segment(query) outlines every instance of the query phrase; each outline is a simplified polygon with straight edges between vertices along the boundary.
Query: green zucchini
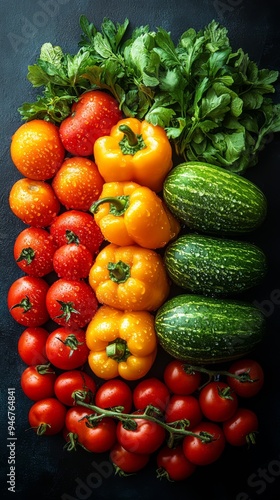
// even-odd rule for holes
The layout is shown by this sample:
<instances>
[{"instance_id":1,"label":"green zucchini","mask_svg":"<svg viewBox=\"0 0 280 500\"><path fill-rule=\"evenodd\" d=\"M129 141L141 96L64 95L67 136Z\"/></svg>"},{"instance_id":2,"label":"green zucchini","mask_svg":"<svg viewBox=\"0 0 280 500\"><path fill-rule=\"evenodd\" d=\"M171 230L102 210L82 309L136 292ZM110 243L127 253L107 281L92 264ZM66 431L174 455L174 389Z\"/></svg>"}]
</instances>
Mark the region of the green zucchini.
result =
<instances>
[{"instance_id":1,"label":"green zucchini","mask_svg":"<svg viewBox=\"0 0 280 500\"><path fill-rule=\"evenodd\" d=\"M265 317L260 309L246 302L229 299L209 298L201 295L183 294L167 300L158 310L155 317L155 329L159 343L166 352L175 358L189 363L200 364L218 363L236 359L248 354L262 341L265 333Z\"/></svg>"},{"instance_id":2,"label":"green zucchini","mask_svg":"<svg viewBox=\"0 0 280 500\"><path fill-rule=\"evenodd\" d=\"M208 295L225 295L242 292L258 284L266 274L267 266L266 257L263 251L255 245L248 242L239 241L208 236L200 234L187 234L179 237L167 246L164 256L165 266L171 280L177 285L192 292Z\"/></svg>"},{"instance_id":3,"label":"green zucchini","mask_svg":"<svg viewBox=\"0 0 280 500\"><path fill-rule=\"evenodd\" d=\"M267 203L265 195L254 183L239 175L217 166L199 162L186 162L175 166L166 177L163 187L163 198L170 211L182 222L190 228L200 232L213 234L224 233L244 233L256 229L265 220L267 209Z\"/></svg>"}]
</instances>

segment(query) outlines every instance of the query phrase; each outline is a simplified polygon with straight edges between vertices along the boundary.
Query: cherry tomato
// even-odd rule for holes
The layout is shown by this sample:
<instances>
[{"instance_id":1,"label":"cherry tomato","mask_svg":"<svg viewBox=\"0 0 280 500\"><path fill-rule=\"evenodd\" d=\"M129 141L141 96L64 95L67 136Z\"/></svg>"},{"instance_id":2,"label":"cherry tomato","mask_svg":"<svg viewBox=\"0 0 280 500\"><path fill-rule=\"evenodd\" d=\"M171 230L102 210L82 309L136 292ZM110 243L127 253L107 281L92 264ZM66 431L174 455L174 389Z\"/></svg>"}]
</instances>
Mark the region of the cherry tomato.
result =
<instances>
[{"instance_id":1,"label":"cherry tomato","mask_svg":"<svg viewBox=\"0 0 280 500\"><path fill-rule=\"evenodd\" d=\"M173 360L165 367L164 374L164 381L167 386L172 393L182 395L188 395L193 393L197 390L200 385L202 376L200 372L191 371L189 374L184 367L184 363L178 360Z\"/></svg>"},{"instance_id":2,"label":"cherry tomato","mask_svg":"<svg viewBox=\"0 0 280 500\"><path fill-rule=\"evenodd\" d=\"M250 410L246 408L238 408L237 412L233 415L230 419L223 423L223 431L227 442L234 446L243 446L246 444L255 444L255 435L258 430L259 425L257 416L254 411Z\"/></svg>"},{"instance_id":3,"label":"cherry tomato","mask_svg":"<svg viewBox=\"0 0 280 500\"><path fill-rule=\"evenodd\" d=\"M57 248L52 237L48 231L42 228L30 227L23 230L17 237L14 244L14 257L16 262L20 269L30 276L42 277L53 271L53 257Z\"/></svg>"},{"instance_id":4,"label":"cherry tomato","mask_svg":"<svg viewBox=\"0 0 280 500\"><path fill-rule=\"evenodd\" d=\"M197 434L200 436L191 436L191 435L184 437L182 445L184 454L189 461L197 465L207 465L212 463L219 458L224 450L226 441L223 431L219 425L213 422L202 421L197 426L192 429L192 432ZM212 436L211 441L204 441L200 438L206 435L205 434Z\"/></svg>"},{"instance_id":5,"label":"cherry tomato","mask_svg":"<svg viewBox=\"0 0 280 500\"><path fill-rule=\"evenodd\" d=\"M29 365L46 364L48 360L45 349L46 343L49 333L47 330L41 327L27 327L22 333L19 338L18 343L18 352L23 362Z\"/></svg>"},{"instance_id":6,"label":"cherry tomato","mask_svg":"<svg viewBox=\"0 0 280 500\"><path fill-rule=\"evenodd\" d=\"M59 327L49 334L46 344L46 354L51 364L60 369L65 370L71 370L79 368L86 363L89 351L85 341L85 332L81 329L72 329L65 327Z\"/></svg>"},{"instance_id":7,"label":"cherry tomato","mask_svg":"<svg viewBox=\"0 0 280 500\"><path fill-rule=\"evenodd\" d=\"M71 110L71 115L62 121L59 131L62 142L66 150L73 155L84 156L89 156L93 154L93 144L98 137L105 135L109 135L112 127L123 117L119 107L118 103L114 97L106 92L98 90L92 90L81 95L78 101L73 104Z\"/></svg>"},{"instance_id":8,"label":"cherry tomato","mask_svg":"<svg viewBox=\"0 0 280 500\"><path fill-rule=\"evenodd\" d=\"M74 243L70 243L62 246L57 249L54 254L53 259L53 266L54 270L59 277L64 278L70 280L78 280L87 278L93 263L93 257L91 253L84 245Z\"/></svg>"},{"instance_id":9,"label":"cherry tomato","mask_svg":"<svg viewBox=\"0 0 280 500\"><path fill-rule=\"evenodd\" d=\"M199 403L204 416L210 420L218 422L222 422L226 420L232 416L236 412L238 405L238 398L234 392L227 383L220 381L213 381L204 386L199 395Z\"/></svg>"},{"instance_id":10,"label":"cherry tomato","mask_svg":"<svg viewBox=\"0 0 280 500\"><path fill-rule=\"evenodd\" d=\"M133 402L136 409L143 410L149 405L152 405L162 411L164 411L168 403L170 397L170 393L168 389L165 384L155 377L144 379L137 384L133 391Z\"/></svg>"},{"instance_id":11,"label":"cherry tomato","mask_svg":"<svg viewBox=\"0 0 280 500\"><path fill-rule=\"evenodd\" d=\"M72 209L84 211L88 211L94 201L98 199L101 193L104 182L95 163L87 158L75 156L77 157L66 158L62 165L52 180L52 187L60 203L68 209Z\"/></svg>"},{"instance_id":12,"label":"cherry tomato","mask_svg":"<svg viewBox=\"0 0 280 500\"><path fill-rule=\"evenodd\" d=\"M56 375L53 369L48 366L50 365L39 365L35 366L30 366L25 369L22 373L21 378L21 387L25 395L30 399L36 401L54 396L54 384L56 379Z\"/></svg>"},{"instance_id":13,"label":"cherry tomato","mask_svg":"<svg viewBox=\"0 0 280 500\"><path fill-rule=\"evenodd\" d=\"M86 373L81 370L68 370L62 373L57 377L55 381L54 388L55 395L63 404L67 406L71 406L75 405L75 393L78 393L82 397L84 402L89 403L93 402L93 397L96 391L96 384L94 380Z\"/></svg>"},{"instance_id":14,"label":"cherry tomato","mask_svg":"<svg viewBox=\"0 0 280 500\"><path fill-rule=\"evenodd\" d=\"M169 423L181 420L188 420L189 424L187 428L189 430L201 422L202 418L202 412L198 400L194 396L190 395L185 396L179 395L173 395L170 400L166 408L165 413L165 422Z\"/></svg>"},{"instance_id":15,"label":"cherry tomato","mask_svg":"<svg viewBox=\"0 0 280 500\"><path fill-rule=\"evenodd\" d=\"M31 179L42 180L50 179L57 171L61 165L65 155L65 150L62 144L59 133L59 128L55 125L42 119L34 119L22 124L15 132L12 137L10 152L12 160L15 165L21 174Z\"/></svg>"},{"instance_id":16,"label":"cherry tomato","mask_svg":"<svg viewBox=\"0 0 280 500\"><path fill-rule=\"evenodd\" d=\"M68 408L65 419L65 424L69 434L69 432L77 435L78 443L89 451L95 453L102 453L110 450L116 442L116 425L113 419L106 417L90 428L87 424L88 422L86 418L89 415L94 415L94 412L87 408L77 407Z\"/></svg>"},{"instance_id":17,"label":"cherry tomato","mask_svg":"<svg viewBox=\"0 0 280 500\"><path fill-rule=\"evenodd\" d=\"M120 420L117 425L117 440L126 450L135 453L146 454L150 454L156 451L162 444L165 438L165 430L160 424L143 418L134 418L135 425L135 429L127 429ZM135 415L140 412L134 412L131 416Z\"/></svg>"},{"instance_id":18,"label":"cherry tomato","mask_svg":"<svg viewBox=\"0 0 280 500\"><path fill-rule=\"evenodd\" d=\"M30 426L36 431L38 435L53 435L57 434L63 430L66 414L66 409L64 405L54 397L50 398L46 398L35 402L31 407L28 414L28 418Z\"/></svg>"},{"instance_id":19,"label":"cherry tomato","mask_svg":"<svg viewBox=\"0 0 280 500\"><path fill-rule=\"evenodd\" d=\"M51 233L57 246L61 246L65 244L72 243L80 244L86 246L93 255L97 254L101 244L104 240L104 238L100 229L96 223L93 216L88 213L76 210L68 210L57 216L49 228Z\"/></svg>"},{"instance_id":20,"label":"cherry tomato","mask_svg":"<svg viewBox=\"0 0 280 500\"><path fill-rule=\"evenodd\" d=\"M46 305L46 298L49 287L46 281L42 278L27 276L22 276L13 282L8 291L7 302L9 311L14 320L25 326L42 326L49 318L49 316Z\"/></svg>"},{"instance_id":21,"label":"cherry tomato","mask_svg":"<svg viewBox=\"0 0 280 500\"><path fill-rule=\"evenodd\" d=\"M50 285L46 298L46 304L48 312L52 320L62 326L82 328L91 320L98 308L98 303L94 292L90 286L86 282L74 280L68 280L60 278Z\"/></svg>"},{"instance_id":22,"label":"cherry tomato","mask_svg":"<svg viewBox=\"0 0 280 500\"><path fill-rule=\"evenodd\" d=\"M157 477L160 478L165 477L169 480L174 481L180 481L186 479L194 473L196 469L196 465L189 461L184 454L183 449L181 445L177 445L175 448L171 448L165 445L158 453L156 458L158 467L157 472Z\"/></svg>"},{"instance_id":23,"label":"cherry tomato","mask_svg":"<svg viewBox=\"0 0 280 500\"><path fill-rule=\"evenodd\" d=\"M264 382L264 374L263 370L261 366L257 361L250 359L242 359L233 363L230 367L228 371L233 374L244 378L239 380L230 376L227 377L227 382L229 386L233 389L238 396L245 398L249 398L254 396L259 393L263 386Z\"/></svg>"},{"instance_id":24,"label":"cherry tomato","mask_svg":"<svg viewBox=\"0 0 280 500\"><path fill-rule=\"evenodd\" d=\"M121 475L131 474L137 472L145 467L148 463L150 458L150 454L139 454L128 451L121 446L120 443L116 442L113 447L110 451L109 457L115 468L117 473Z\"/></svg>"},{"instance_id":25,"label":"cherry tomato","mask_svg":"<svg viewBox=\"0 0 280 500\"><path fill-rule=\"evenodd\" d=\"M127 383L120 379L114 379L107 381L100 386L95 395L95 402L96 406L104 409L108 408L119 407L123 407L123 413L130 413L132 406L133 401L132 392L130 388Z\"/></svg>"},{"instance_id":26,"label":"cherry tomato","mask_svg":"<svg viewBox=\"0 0 280 500\"><path fill-rule=\"evenodd\" d=\"M11 189L9 196L9 205L11 210L20 220L26 224L37 227L48 227L53 221L59 212L60 208L60 203L54 192L52 186L46 182L42 181L34 180L27 178L22 178L15 182Z\"/></svg>"}]
</instances>

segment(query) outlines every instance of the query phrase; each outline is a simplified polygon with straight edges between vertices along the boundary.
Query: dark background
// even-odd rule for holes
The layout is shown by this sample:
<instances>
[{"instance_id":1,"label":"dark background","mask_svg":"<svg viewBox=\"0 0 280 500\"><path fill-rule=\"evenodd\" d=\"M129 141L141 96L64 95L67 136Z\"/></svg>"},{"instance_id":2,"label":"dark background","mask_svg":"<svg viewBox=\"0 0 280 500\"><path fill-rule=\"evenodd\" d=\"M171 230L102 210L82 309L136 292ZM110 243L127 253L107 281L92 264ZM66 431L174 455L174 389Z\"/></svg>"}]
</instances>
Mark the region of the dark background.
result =
<instances>
[{"instance_id":1,"label":"dark background","mask_svg":"<svg viewBox=\"0 0 280 500\"><path fill-rule=\"evenodd\" d=\"M151 29L161 26L172 33L174 41L190 26L200 30L214 18L226 27L234 49L242 47L260 67L280 70L280 39L277 4L271 1L227 0L216 1L196 0L144 0L120 2L108 0L103 1L67 0L1 0L0 8L1 30L1 73L0 77L1 93L1 175L0 256L1 302L0 306L1 414L0 430L1 440L1 497L6 500L11 498L26 500L34 497L42 500L105 499L152 499L156 496L163 499L196 500L211 498L217 500L280 499L280 461L279 326L280 322L279 235L280 134L271 135L256 167L247 172L246 176L258 184L267 196L269 209L266 223L251 236L251 240L263 248L268 258L269 270L264 282L249 293L247 298L265 310L268 327L266 339L255 356L262 364L265 370L266 382L262 393L250 403L259 416L260 428L257 443L253 450L229 448L217 463L201 469L184 483L173 483L156 479L155 464L136 475L125 478L114 477L106 456L95 456L81 450L70 453L63 449L64 440L60 437L40 438L28 428L27 415L31 403L21 392L19 380L24 367L17 354L17 341L23 329L14 322L7 311L6 298L8 288L20 273L12 257L14 238L24 227L9 210L7 198L12 185L20 176L10 160L9 151L11 136L21 123L17 108L25 101L33 101L35 94L26 78L27 66L35 62L42 44L48 41L61 46L64 51L75 53L80 36L79 16L84 13L99 28L104 16L121 23L128 17L132 27L148 23ZM7 482L8 463L7 432L7 391L10 386L16 389L16 493L9 492ZM161 374L163 359L159 356L152 373ZM280 102L279 84L277 85L276 100Z\"/></svg>"}]
</instances>

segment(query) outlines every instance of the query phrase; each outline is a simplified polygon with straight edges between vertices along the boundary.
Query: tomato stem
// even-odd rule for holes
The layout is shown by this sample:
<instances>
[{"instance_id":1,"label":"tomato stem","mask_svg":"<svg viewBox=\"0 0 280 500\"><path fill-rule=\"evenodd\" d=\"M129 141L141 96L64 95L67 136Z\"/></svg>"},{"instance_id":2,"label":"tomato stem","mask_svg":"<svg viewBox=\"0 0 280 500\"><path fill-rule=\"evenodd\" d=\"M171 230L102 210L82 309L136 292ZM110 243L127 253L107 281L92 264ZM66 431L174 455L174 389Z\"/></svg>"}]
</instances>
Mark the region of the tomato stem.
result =
<instances>
[{"instance_id":1,"label":"tomato stem","mask_svg":"<svg viewBox=\"0 0 280 500\"><path fill-rule=\"evenodd\" d=\"M228 371L224 370L213 370L200 366L196 366L185 364L184 365L184 371L189 374L191 374L195 372L200 372L208 375L208 380L198 389L201 389L206 385L214 378L222 375L223 376L234 378L241 382L242 383L248 382L252 383L257 381L259 379L255 379L251 378L250 374L250 370L245 371L239 374L232 373Z\"/></svg>"}]
</instances>

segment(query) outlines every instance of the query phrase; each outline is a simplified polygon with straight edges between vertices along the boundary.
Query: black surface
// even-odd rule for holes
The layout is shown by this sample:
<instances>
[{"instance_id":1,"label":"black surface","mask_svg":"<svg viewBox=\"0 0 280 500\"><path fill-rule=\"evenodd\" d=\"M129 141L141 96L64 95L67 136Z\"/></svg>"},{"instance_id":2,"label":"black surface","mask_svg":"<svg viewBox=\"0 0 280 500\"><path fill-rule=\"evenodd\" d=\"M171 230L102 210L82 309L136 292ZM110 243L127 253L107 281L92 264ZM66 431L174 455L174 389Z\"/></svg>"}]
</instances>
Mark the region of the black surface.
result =
<instances>
[{"instance_id":1,"label":"black surface","mask_svg":"<svg viewBox=\"0 0 280 500\"><path fill-rule=\"evenodd\" d=\"M233 48L242 47L260 67L280 70L280 38L277 2L240 0L207 1L203 0L144 0L120 2L115 1L27 0L1 0L0 7L1 29L1 215L0 219L1 283L0 337L1 345L1 498L53 500L88 499L151 499L155 498L199 500L210 498L217 500L280 499L280 432L279 350L280 300L279 257L280 253L279 224L280 138L278 133L271 137L260 157L259 164L246 174L261 187L268 199L268 217L263 227L252 235L252 240L265 250L269 263L269 272L263 283L249 294L249 300L264 308L268 324L266 340L255 356L263 365L266 377L265 386L260 396L252 403L259 417L260 431L256 447L250 451L229 448L216 464L201 469L184 483L171 483L155 479L155 464L137 475L122 479L114 476L108 468L107 456L95 456L83 451L70 453L64 450L62 437L38 438L33 431L27 429L27 414L31 403L21 392L19 381L24 366L17 354L17 341L22 329L11 319L6 306L6 297L9 286L20 274L12 256L13 242L23 226L9 211L7 199L12 185L20 176L11 162L9 155L10 137L21 123L17 109L24 101L33 100L35 93L26 79L28 65L34 63L42 44L47 41L60 45L65 51L76 52L80 33L78 18L83 12L99 27L105 16L120 23L128 16L132 27L148 23L152 29L160 25L172 33L174 40L188 27L201 28L215 18L227 27ZM16 388L16 493L8 492L7 390L10 386ZM154 373L161 373L162 362L160 357L154 366ZM279 86L275 98L280 101Z\"/></svg>"}]
</instances>

